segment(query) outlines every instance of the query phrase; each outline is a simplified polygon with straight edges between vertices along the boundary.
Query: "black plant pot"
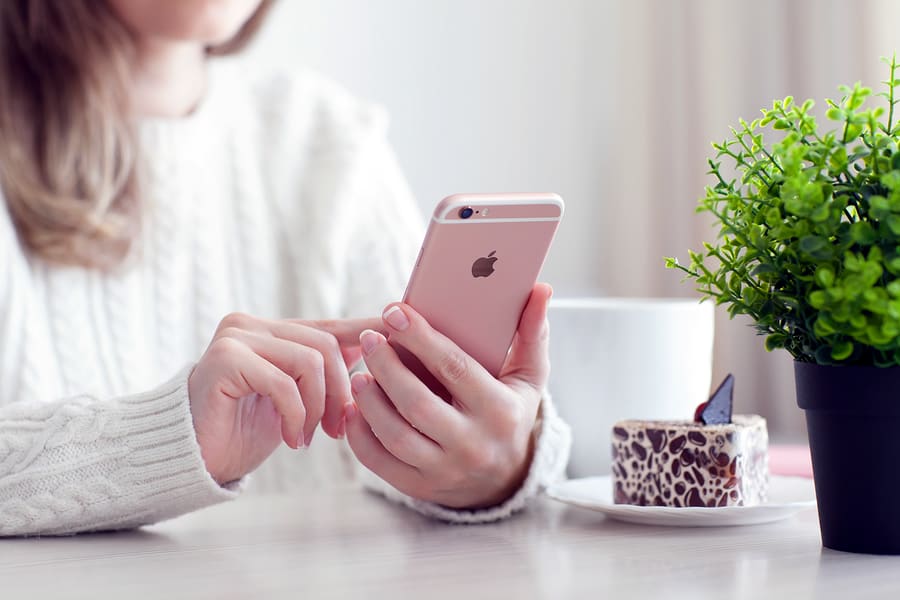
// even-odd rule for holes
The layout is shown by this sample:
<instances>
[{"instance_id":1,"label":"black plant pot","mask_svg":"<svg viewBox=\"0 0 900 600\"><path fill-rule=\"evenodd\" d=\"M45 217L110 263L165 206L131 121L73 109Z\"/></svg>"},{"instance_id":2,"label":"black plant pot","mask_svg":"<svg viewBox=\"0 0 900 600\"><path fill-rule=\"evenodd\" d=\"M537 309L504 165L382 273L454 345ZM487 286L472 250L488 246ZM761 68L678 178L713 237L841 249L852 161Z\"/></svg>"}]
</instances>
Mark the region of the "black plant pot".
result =
<instances>
[{"instance_id":1,"label":"black plant pot","mask_svg":"<svg viewBox=\"0 0 900 600\"><path fill-rule=\"evenodd\" d=\"M811 451L823 546L842 551L878 554L900 554L900 367L883 368L859 366L836 367L794 362L798 405L805 410Z\"/></svg>"}]
</instances>

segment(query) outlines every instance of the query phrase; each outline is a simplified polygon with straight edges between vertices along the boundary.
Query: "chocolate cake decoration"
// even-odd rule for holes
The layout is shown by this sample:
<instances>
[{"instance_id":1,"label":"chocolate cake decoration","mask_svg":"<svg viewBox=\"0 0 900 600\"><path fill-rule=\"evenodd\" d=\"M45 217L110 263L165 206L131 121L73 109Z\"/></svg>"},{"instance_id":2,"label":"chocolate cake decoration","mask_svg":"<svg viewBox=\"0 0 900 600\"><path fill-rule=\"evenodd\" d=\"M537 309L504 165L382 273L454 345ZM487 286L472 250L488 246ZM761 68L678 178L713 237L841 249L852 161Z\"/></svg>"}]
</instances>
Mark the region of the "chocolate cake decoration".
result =
<instances>
[{"instance_id":1,"label":"chocolate cake decoration","mask_svg":"<svg viewBox=\"0 0 900 600\"><path fill-rule=\"evenodd\" d=\"M727 424L732 422L734 384L734 378L732 374L728 374L724 380L712 395L707 402L700 404L696 410L694 418L695 422L700 422L706 425L714 425Z\"/></svg>"}]
</instances>

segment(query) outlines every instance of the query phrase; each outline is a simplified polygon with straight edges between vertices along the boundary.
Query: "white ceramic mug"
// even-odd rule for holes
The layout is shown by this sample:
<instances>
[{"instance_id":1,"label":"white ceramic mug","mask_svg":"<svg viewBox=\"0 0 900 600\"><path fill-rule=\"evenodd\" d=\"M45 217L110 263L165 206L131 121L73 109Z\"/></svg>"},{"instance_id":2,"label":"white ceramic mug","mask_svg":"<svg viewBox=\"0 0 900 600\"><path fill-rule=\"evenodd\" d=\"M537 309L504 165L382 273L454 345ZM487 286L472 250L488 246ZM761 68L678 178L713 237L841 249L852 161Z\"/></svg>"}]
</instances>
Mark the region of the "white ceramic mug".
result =
<instances>
[{"instance_id":1,"label":"white ceramic mug","mask_svg":"<svg viewBox=\"0 0 900 600\"><path fill-rule=\"evenodd\" d=\"M608 475L611 461L610 429L620 419L692 419L695 407L708 398L711 381L714 320L713 303L687 299L584 298L580 299L553 299L549 310L551 371L549 389L561 415L573 429L573 446L568 471L569 477Z\"/></svg>"}]
</instances>

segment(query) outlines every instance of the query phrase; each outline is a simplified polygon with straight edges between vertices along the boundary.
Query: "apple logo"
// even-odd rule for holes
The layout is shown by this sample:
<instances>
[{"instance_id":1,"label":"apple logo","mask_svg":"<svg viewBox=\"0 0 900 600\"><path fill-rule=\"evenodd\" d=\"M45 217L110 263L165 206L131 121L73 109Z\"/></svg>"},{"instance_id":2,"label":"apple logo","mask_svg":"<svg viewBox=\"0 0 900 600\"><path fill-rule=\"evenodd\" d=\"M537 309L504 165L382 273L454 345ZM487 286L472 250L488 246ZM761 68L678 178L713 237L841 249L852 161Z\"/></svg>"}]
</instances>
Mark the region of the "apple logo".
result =
<instances>
[{"instance_id":1,"label":"apple logo","mask_svg":"<svg viewBox=\"0 0 900 600\"><path fill-rule=\"evenodd\" d=\"M477 278L480 277L489 277L494 271L494 263L499 259L493 255L497 252L493 251L486 257L481 257L475 260L471 269L473 277Z\"/></svg>"}]
</instances>

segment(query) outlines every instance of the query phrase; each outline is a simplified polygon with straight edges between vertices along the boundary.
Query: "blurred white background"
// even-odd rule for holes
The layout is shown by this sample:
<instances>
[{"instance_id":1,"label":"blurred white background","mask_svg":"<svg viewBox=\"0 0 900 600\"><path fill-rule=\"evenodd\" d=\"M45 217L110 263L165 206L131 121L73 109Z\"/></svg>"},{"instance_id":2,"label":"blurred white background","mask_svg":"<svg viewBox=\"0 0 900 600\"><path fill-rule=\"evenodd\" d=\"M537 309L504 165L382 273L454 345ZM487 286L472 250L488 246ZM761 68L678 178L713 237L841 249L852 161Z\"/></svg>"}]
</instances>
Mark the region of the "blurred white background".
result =
<instances>
[{"instance_id":1,"label":"blurred white background","mask_svg":"<svg viewBox=\"0 0 900 600\"><path fill-rule=\"evenodd\" d=\"M860 80L873 87L886 75L878 57L892 54L900 44L900 3L887 0L379 0L280 0L257 44L238 60L292 68L303 66L323 72L362 97L384 104L392 115L391 139L424 213L446 194L463 191L551 190L563 194L568 210L542 277L554 284L557 295L692 296L692 288L663 267L663 255L686 257L686 249L713 235L709 220L692 212L707 182L706 161L712 140L721 140L739 117L752 119L777 96L813 97L821 109L824 97L837 97L837 85ZM802 412L795 406L791 359L784 352L768 354L745 321L728 322L722 310L717 323L715 381L732 371L736 374L738 409L767 415L774 439L802 439Z\"/></svg>"}]
</instances>

